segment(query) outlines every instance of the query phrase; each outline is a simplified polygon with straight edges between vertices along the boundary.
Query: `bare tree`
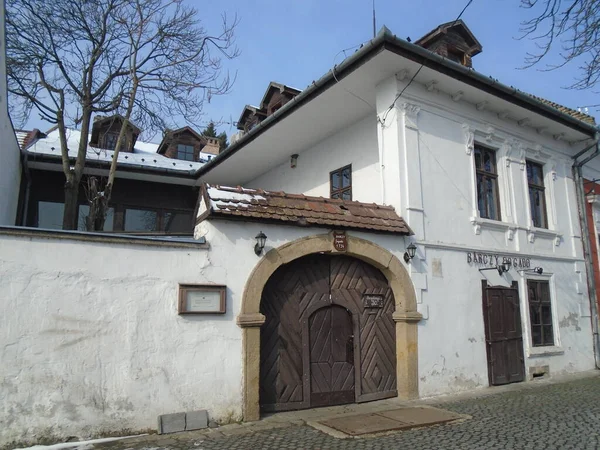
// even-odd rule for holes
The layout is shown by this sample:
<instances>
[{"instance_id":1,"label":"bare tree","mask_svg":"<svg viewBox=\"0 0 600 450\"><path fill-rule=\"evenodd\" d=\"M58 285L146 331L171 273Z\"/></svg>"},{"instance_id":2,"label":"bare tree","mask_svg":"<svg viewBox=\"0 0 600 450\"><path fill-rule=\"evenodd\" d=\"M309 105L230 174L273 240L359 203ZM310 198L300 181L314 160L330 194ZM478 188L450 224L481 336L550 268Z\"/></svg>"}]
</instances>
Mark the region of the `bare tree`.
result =
<instances>
[{"instance_id":1,"label":"bare tree","mask_svg":"<svg viewBox=\"0 0 600 450\"><path fill-rule=\"evenodd\" d=\"M212 38L200 25L197 10L183 6L181 0L98 0L92 1L70 0L7 0L6 9L8 82L12 97L11 112L16 120L26 120L33 111L58 128L61 144L62 165L65 176L65 202L63 229L76 229L79 189L85 165L92 116L96 114L124 112L124 125L132 118L149 129L157 130L178 114L191 121L199 117L206 96L226 93L232 81L221 73L220 58L207 50L211 46L230 57L237 55L233 47L233 26L224 25L224 32ZM81 132L76 154L69 155L68 127L79 127Z\"/></svg>"},{"instance_id":2,"label":"bare tree","mask_svg":"<svg viewBox=\"0 0 600 450\"><path fill-rule=\"evenodd\" d=\"M89 223L95 223L95 230L102 230L114 184L118 158L131 120L151 131L163 131L169 126L168 119L174 116L181 116L187 123L198 124L206 97L225 94L231 89L232 81L228 75L221 76L221 57L234 58L239 54L234 45L233 32L238 20L229 23L223 16L221 35L209 36L199 23L196 10L182 4L180 0L127 0L126 6L119 14L126 32L119 42L129 56L127 67L128 74L114 95L124 98L125 107L121 126L105 189L94 196L95 201L90 209Z\"/></svg>"},{"instance_id":3,"label":"bare tree","mask_svg":"<svg viewBox=\"0 0 600 450\"><path fill-rule=\"evenodd\" d=\"M526 57L526 66L530 67L538 63L548 55L554 47L558 46L561 60L558 64L548 65L547 70L553 70L574 61L580 64L580 75L570 87L577 89L585 89L593 87L598 83L600 76L600 3L596 0L521 0L521 6L535 12L534 17L521 23L522 38L531 37L536 43L538 51L534 53L528 53Z\"/></svg>"}]
</instances>

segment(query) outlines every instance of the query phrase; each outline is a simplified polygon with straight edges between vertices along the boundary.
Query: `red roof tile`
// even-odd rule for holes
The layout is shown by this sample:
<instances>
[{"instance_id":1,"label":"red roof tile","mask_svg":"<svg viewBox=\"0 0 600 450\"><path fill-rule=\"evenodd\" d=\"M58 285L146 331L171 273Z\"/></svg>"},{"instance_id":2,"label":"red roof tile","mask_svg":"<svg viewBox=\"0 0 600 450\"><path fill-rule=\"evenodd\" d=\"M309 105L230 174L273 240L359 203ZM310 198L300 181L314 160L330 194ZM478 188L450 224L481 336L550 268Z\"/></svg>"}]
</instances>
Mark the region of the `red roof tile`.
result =
<instances>
[{"instance_id":1,"label":"red roof tile","mask_svg":"<svg viewBox=\"0 0 600 450\"><path fill-rule=\"evenodd\" d=\"M267 191L205 184L202 189L202 200L206 205L206 212L200 216L199 221L209 218L224 218L263 221L273 221L300 226L316 226L333 228L365 230L406 235L413 235L412 231L401 217L396 214L394 207L343 200Z\"/></svg>"}]
</instances>

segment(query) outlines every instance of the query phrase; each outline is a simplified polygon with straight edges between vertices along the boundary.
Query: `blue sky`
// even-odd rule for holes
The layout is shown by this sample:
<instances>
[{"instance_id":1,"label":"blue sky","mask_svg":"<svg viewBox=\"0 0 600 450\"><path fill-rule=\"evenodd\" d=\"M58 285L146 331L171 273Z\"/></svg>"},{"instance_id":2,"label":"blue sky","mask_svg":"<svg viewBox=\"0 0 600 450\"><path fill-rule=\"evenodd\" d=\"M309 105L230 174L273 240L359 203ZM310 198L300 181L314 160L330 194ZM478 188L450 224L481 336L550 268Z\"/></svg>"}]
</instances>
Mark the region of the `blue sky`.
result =
<instances>
[{"instance_id":1,"label":"blue sky","mask_svg":"<svg viewBox=\"0 0 600 450\"><path fill-rule=\"evenodd\" d=\"M327 72L333 65L342 61L345 54L341 50L356 46L372 38L372 0L233 0L226 2L205 2L186 0L197 8L208 32L217 32L222 12L232 18L236 13L240 21L236 31L236 41L241 53L239 57L224 64L232 73L237 72L237 80L230 95L213 97L205 109L206 120L213 119L228 122L237 120L245 104L259 104L269 81L275 81L302 89ZM562 89L572 83L577 74L577 65L571 65L555 71L542 71L544 65L522 70L527 51L535 51L534 43L530 39L518 40L520 21L532 16L532 11L521 8L519 0L474 0L462 18L483 46L483 52L473 59L473 65L476 70L522 90L573 108L596 103L597 95L592 92ZM468 0L420 0L416 1L388 0L375 0L378 30L384 25L401 38L409 37L414 41L438 25L455 19ZM224 123L218 128L230 135L236 131L234 125ZM48 126L34 119L28 125L44 129ZM554 54L546 63L559 61ZM593 116L596 110L589 110Z\"/></svg>"}]
</instances>

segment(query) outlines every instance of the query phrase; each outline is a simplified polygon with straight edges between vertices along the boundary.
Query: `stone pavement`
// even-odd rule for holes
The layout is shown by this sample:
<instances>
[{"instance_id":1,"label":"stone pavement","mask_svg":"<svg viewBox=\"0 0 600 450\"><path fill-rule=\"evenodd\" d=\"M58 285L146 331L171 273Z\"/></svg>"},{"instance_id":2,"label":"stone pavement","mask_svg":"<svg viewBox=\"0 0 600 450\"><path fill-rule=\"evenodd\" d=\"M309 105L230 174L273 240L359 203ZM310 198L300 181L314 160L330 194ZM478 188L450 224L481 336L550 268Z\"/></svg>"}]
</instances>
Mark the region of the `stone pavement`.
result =
<instances>
[{"instance_id":1,"label":"stone pavement","mask_svg":"<svg viewBox=\"0 0 600 450\"><path fill-rule=\"evenodd\" d=\"M559 382L543 380L483 390L474 394L432 399L428 401L406 402L401 405L427 404L472 417L462 421L370 437L340 438L309 426L332 412L329 408L279 414L255 423L226 425L218 429L159 436L153 435L93 446L97 450L190 449L198 450L327 449L411 449L600 449L600 380L599 371ZM384 410L402 403L388 401L337 409L335 414L351 411Z\"/></svg>"}]
</instances>

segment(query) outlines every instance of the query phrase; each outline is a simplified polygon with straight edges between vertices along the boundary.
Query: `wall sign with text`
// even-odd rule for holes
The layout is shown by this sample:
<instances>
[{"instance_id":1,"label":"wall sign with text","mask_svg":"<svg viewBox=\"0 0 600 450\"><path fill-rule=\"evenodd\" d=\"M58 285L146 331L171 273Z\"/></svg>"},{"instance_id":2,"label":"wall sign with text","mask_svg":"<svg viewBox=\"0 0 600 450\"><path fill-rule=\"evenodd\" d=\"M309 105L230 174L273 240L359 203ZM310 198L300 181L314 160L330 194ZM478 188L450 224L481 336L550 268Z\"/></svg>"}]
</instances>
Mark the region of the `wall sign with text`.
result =
<instances>
[{"instance_id":1,"label":"wall sign with text","mask_svg":"<svg viewBox=\"0 0 600 450\"><path fill-rule=\"evenodd\" d=\"M467 252L466 255L468 264L480 267L496 267L501 264L510 263L512 268L521 269L527 269L531 267L531 259L524 257L519 258L508 255L497 254L493 253L473 252Z\"/></svg>"},{"instance_id":2,"label":"wall sign with text","mask_svg":"<svg viewBox=\"0 0 600 450\"><path fill-rule=\"evenodd\" d=\"M226 286L218 285L187 285L179 284L179 314L224 314L226 311Z\"/></svg>"}]
</instances>

